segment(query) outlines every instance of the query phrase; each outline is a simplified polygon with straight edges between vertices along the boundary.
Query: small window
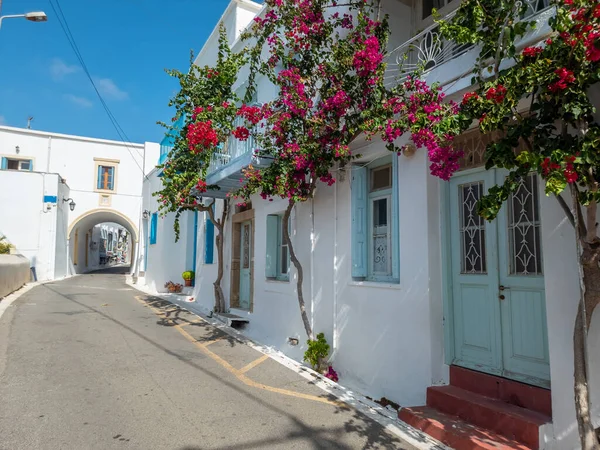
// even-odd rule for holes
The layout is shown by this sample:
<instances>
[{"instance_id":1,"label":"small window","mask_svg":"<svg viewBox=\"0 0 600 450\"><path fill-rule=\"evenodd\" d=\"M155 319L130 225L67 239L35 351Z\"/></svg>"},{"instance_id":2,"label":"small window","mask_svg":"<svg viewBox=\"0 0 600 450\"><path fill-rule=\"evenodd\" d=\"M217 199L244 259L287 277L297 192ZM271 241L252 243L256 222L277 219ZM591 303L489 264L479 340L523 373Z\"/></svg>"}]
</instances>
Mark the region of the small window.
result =
<instances>
[{"instance_id":1,"label":"small window","mask_svg":"<svg viewBox=\"0 0 600 450\"><path fill-rule=\"evenodd\" d=\"M11 158L3 157L2 159L1 168L9 170L31 171L33 168L32 160L30 159Z\"/></svg>"},{"instance_id":2,"label":"small window","mask_svg":"<svg viewBox=\"0 0 600 450\"><path fill-rule=\"evenodd\" d=\"M387 163L390 158L386 158L381 161L377 161L375 167L353 167L352 172L352 253L352 277L359 281L365 280L369 281L399 283L399 234L397 188L396 174L394 168L396 163L392 158L392 164Z\"/></svg>"},{"instance_id":3,"label":"small window","mask_svg":"<svg viewBox=\"0 0 600 450\"><path fill-rule=\"evenodd\" d=\"M114 191L115 171L115 167L113 166L98 165L97 182L97 189L102 190L107 190Z\"/></svg>"},{"instance_id":4,"label":"small window","mask_svg":"<svg viewBox=\"0 0 600 450\"><path fill-rule=\"evenodd\" d=\"M371 184L371 192L384 189L390 189L392 186L392 171L391 164L383 167L374 169L371 172L371 178L370 176Z\"/></svg>"},{"instance_id":5,"label":"small window","mask_svg":"<svg viewBox=\"0 0 600 450\"><path fill-rule=\"evenodd\" d=\"M149 238L150 244L156 244L157 240L157 233L158 215L155 211L155 213L153 213L151 217L150 230L150 234Z\"/></svg>"},{"instance_id":6,"label":"small window","mask_svg":"<svg viewBox=\"0 0 600 450\"><path fill-rule=\"evenodd\" d=\"M285 281L289 280L290 258L289 248L284 238L283 231L283 214L278 215L271 215L267 216L267 230L266 277L270 279L275 279ZM291 228L288 221L288 233L291 233Z\"/></svg>"}]
</instances>

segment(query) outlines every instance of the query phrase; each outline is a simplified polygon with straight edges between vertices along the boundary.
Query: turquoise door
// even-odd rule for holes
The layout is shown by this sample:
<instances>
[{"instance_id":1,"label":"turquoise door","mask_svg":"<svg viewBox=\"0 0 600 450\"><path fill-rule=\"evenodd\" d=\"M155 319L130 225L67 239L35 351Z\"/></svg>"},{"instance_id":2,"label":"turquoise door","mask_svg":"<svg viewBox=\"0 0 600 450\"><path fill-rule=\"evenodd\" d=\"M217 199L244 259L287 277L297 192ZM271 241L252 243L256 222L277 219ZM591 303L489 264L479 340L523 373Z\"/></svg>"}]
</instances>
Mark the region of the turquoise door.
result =
<instances>
[{"instance_id":1,"label":"turquoise door","mask_svg":"<svg viewBox=\"0 0 600 450\"><path fill-rule=\"evenodd\" d=\"M503 207L497 219L490 223L479 217L476 210L477 201L493 184L501 182L503 175L496 171L482 171L454 177L450 183L450 218L452 281L452 306L453 364L549 388L549 366L540 229L537 175L529 176Z\"/></svg>"},{"instance_id":2,"label":"turquoise door","mask_svg":"<svg viewBox=\"0 0 600 450\"><path fill-rule=\"evenodd\" d=\"M252 244L251 239L252 233L250 221L241 223L241 227L240 272L240 297L239 299L240 307L244 309L249 309L250 305L250 295L251 275Z\"/></svg>"}]
</instances>

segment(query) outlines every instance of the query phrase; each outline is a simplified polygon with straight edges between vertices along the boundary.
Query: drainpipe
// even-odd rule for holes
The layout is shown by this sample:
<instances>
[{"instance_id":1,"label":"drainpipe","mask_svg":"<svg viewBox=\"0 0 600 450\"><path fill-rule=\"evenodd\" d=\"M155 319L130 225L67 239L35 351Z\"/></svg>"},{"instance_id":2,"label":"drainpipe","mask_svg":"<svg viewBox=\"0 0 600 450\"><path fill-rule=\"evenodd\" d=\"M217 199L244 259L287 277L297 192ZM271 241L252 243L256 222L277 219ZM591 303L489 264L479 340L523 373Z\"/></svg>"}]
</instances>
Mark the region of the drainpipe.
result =
<instances>
[{"instance_id":1,"label":"drainpipe","mask_svg":"<svg viewBox=\"0 0 600 450\"><path fill-rule=\"evenodd\" d=\"M335 355L338 343L337 330L337 281L338 277L337 264L337 193L337 187L338 183L334 183L334 191L333 226L333 275L332 279L333 285L333 326L332 355Z\"/></svg>"},{"instance_id":2,"label":"drainpipe","mask_svg":"<svg viewBox=\"0 0 600 450\"><path fill-rule=\"evenodd\" d=\"M310 239L311 243L310 258L310 280L311 310L311 327L316 336L316 334L314 327L315 302L314 289L314 260L315 238L314 210L314 198L311 198L311 226Z\"/></svg>"},{"instance_id":3,"label":"drainpipe","mask_svg":"<svg viewBox=\"0 0 600 450\"><path fill-rule=\"evenodd\" d=\"M131 271L131 273L134 277L135 283L137 283L139 276L141 262L142 238L143 217L142 216L144 208L143 202L144 200L144 182L146 179L145 169L146 151L146 143L144 143L144 147L142 157L143 158L142 165L142 179L140 200L140 204L138 225L137 242L135 246L131 246L136 250L135 261L130 257L132 262L134 266ZM145 248L144 251L148 251Z\"/></svg>"},{"instance_id":4,"label":"drainpipe","mask_svg":"<svg viewBox=\"0 0 600 450\"><path fill-rule=\"evenodd\" d=\"M48 146L47 159L47 163L46 172L50 172L50 161L51 155L52 137L50 136L48 136Z\"/></svg>"}]
</instances>

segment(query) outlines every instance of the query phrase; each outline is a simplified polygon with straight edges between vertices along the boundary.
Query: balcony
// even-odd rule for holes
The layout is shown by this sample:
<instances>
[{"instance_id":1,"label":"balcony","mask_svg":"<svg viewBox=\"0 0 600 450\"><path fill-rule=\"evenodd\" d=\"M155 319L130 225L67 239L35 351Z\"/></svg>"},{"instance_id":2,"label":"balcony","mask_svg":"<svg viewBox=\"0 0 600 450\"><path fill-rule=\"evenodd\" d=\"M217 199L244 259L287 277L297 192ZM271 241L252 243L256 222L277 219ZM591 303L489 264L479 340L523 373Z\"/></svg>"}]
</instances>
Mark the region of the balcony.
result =
<instances>
[{"instance_id":1,"label":"balcony","mask_svg":"<svg viewBox=\"0 0 600 450\"><path fill-rule=\"evenodd\" d=\"M255 153L255 140L251 137L245 141L240 141L231 135L219 152L213 153L207 172L206 182L209 186L214 185L218 186L220 190L210 190L202 196L218 198L225 198L228 193L235 191L242 186L243 175L242 171L251 165L258 168L267 167L272 162L272 158L264 157L258 157ZM234 128L244 125L243 119L237 117L234 123Z\"/></svg>"},{"instance_id":2,"label":"balcony","mask_svg":"<svg viewBox=\"0 0 600 450\"><path fill-rule=\"evenodd\" d=\"M438 28L439 24L435 23L422 31L412 38L387 54L387 67L384 77L385 85L389 87L402 82L409 76L421 69L424 77L428 83L438 82L444 86L471 75L479 50L472 45L461 45L443 39ZM528 9L522 20L532 20L533 16L539 25L523 37L517 46L521 48L539 41L550 31L547 23L548 18L554 14L554 8L550 7L550 0L522 0L528 5ZM442 19L446 20L451 19L457 11L453 11ZM455 91L470 85L470 80L465 86L461 85Z\"/></svg>"}]
</instances>

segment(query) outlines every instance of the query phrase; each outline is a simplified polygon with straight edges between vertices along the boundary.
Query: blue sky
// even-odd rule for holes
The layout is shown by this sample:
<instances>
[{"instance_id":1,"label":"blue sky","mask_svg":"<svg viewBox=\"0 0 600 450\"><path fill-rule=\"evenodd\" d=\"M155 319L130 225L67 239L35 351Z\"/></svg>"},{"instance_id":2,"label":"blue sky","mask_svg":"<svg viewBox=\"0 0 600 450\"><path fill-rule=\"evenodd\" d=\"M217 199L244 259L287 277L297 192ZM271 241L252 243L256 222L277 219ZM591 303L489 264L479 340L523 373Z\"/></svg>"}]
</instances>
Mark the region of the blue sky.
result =
<instances>
[{"instance_id":1,"label":"blue sky","mask_svg":"<svg viewBox=\"0 0 600 450\"><path fill-rule=\"evenodd\" d=\"M163 128L155 124L157 120L167 121L173 116L166 103L178 88L178 83L164 72L165 68L187 69L190 49L198 52L228 5L229 0L60 0L60 4L85 62L105 100L130 140L134 142L160 141L164 134ZM48 0L3 0L2 15L44 10L48 16L48 23L34 23L21 19L4 19L0 33L0 124L25 128L28 116L33 116L32 129L120 140L68 42Z\"/></svg>"}]
</instances>

